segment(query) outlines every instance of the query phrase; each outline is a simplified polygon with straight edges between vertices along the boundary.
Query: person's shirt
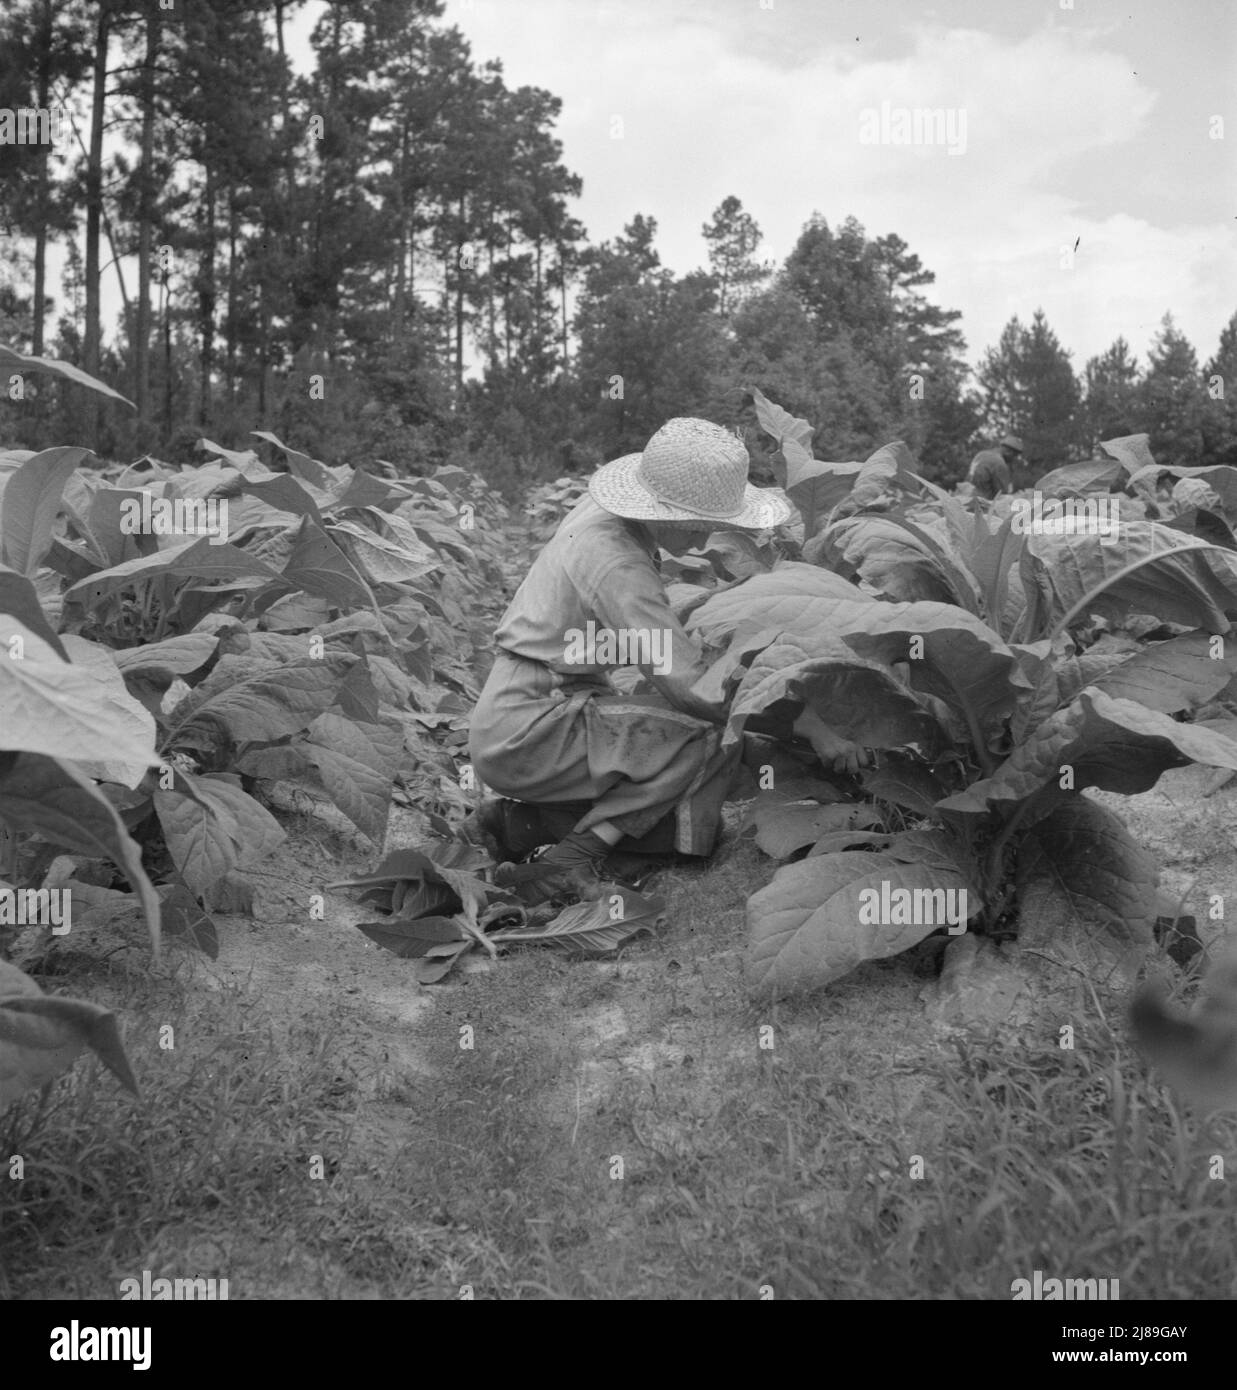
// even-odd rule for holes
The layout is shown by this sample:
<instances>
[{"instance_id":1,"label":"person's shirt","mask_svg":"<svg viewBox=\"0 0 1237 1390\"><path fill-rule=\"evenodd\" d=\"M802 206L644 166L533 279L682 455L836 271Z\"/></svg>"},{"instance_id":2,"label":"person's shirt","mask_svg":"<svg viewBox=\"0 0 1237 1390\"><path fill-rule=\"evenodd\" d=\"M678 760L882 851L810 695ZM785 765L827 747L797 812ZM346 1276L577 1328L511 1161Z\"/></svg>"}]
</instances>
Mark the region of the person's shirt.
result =
<instances>
[{"instance_id":1,"label":"person's shirt","mask_svg":"<svg viewBox=\"0 0 1237 1390\"><path fill-rule=\"evenodd\" d=\"M587 493L564 519L519 586L494 636L498 647L517 656L540 662L562 677L608 684L610 672L624 665L637 666L676 707L703 718L720 719L723 711L689 694L690 687L707 669L699 650L672 611L655 564L656 544L648 531L637 522L610 514Z\"/></svg>"},{"instance_id":2,"label":"person's shirt","mask_svg":"<svg viewBox=\"0 0 1237 1390\"><path fill-rule=\"evenodd\" d=\"M968 471L968 479L980 494L990 499L998 494L1012 491L1012 481L1009 467L1000 451L996 449L985 449L976 454Z\"/></svg>"}]
</instances>

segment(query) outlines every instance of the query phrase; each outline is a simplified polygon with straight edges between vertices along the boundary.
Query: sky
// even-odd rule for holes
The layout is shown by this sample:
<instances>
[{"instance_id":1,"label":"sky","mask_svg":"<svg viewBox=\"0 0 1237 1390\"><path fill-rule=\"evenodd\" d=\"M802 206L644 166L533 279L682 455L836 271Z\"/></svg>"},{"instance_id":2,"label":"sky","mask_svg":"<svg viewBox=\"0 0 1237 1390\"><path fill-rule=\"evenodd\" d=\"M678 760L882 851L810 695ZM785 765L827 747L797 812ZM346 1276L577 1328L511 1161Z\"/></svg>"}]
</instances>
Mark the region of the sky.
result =
<instances>
[{"instance_id":1,"label":"sky","mask_svg":"<svg viewBox=\"0 0 1237 1390\"><path fill-rule=\"evenodd\" d=\"M1207 360L1237 302L1237 4L1230 0L826 0L449 0L443 18L466 34L476 61L500 58L508 86L542 86L563 100L557 132L565 165L584 181L573 210L594 242L614 238L637 211L657 220L661 261L678 274L706 264L701 227L726 195L736 195L764 232L761 256L781 262L815 210L834 227L853 214L872 237L896 232L937 276L929 297L961 312L968 359L975 364L1014 314L1025 323L1041 307L1077 369L1122 334L1142 361L1166 310ZM300 67L311 60L306 36L322 4L314 0L297 18L289 52ZM941 112L920 128L915 142L914 111Z\"/></svg>"}]
</instances>

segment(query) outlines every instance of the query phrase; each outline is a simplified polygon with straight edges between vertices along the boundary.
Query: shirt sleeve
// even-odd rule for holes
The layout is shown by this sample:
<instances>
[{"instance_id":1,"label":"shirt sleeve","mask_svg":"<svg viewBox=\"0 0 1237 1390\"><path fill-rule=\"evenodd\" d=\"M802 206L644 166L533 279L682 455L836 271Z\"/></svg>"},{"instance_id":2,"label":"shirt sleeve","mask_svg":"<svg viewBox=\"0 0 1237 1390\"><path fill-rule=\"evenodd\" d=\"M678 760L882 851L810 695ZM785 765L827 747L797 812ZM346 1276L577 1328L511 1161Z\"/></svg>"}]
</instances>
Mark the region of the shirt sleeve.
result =
<instances>
[{"instance_id":1,"label":"shirt sleeve","mask_svg":"<svg viewBox=\"0 0 1237 1390\"><path fill-rule=\"evenodd\" d=\"M716 722L725 718L725 707L706 702L691 693L691 687L709 669L700 650L674 614L652 561L625 555L604 564L584 578L581 597L602 626L613 630L648 631L656 645L654 649L662 658L657 667L641 662L641 668L661 694L685 712Z\"/></svg>"}]
</instances>

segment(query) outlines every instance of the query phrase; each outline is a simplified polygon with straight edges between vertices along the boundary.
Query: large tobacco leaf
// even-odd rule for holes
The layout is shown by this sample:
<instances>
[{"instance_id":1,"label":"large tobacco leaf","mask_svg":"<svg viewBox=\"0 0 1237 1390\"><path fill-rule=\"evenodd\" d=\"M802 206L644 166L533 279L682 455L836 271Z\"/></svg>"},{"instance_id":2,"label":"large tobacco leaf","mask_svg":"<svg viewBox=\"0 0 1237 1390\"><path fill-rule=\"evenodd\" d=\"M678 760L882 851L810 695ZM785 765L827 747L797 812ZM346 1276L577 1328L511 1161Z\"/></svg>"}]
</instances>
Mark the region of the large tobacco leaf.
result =
<instances>
[{"instance_id":1,"label":"large tobacco leaf","mask_svg":"<svg viewBox=\"0 0 1237 1390\"><path fill-rule=\"evenodd\" d=\"M141 674L164 673L171 677L187 676L205 665L216 649L219 640L217 634L205 632L191 632L130 648L112 651L117 668L126 676Z\"/></svg>"},{"instance_id":2,"label":"large tobacco leaf","mask_svg":"<svg viewBox=\"0 0 1237 1390\"><path fill-rule=\"evenodd\" d=\"M1136 491L1149 498L1153 498L1163 476L1170 476L1179 479L1173 490L1174 501L1180 506L1191 498L1204 496L1200 489L1209 493L1215 510L1220 511L1230 522L1237 517L1237 469L1230 465L1170 466L1150 463L1134 471L1128 483ZM1195 505L1204 506L1208 503L1200 500Z\"/></svg>"},{"instance_id":3,"label":"large tobacco leaf","mask_svg":"<svg viewBox=\"0 0 1237 1390\"><path fill-rule=\"evenodd\" d=\"M322 597L336 609L366 607L376 611L376 604L371 590L352 562L329 535L306 515L295 535L293 549L282 570L283 578L309 593Z\"/></svg>"},{"instance_id":4,"label":"large tobacco leaf","mask_svg":"<svg viewBox=\"0 0 1237 1390\"><path fill-rule=\"evenodd\" d=\"M809 657L836 653L839 639L858 655L888 667L905 662L908 684L917 692L940 699L967 728L981 762L1004 736L1006 723L1022 693L1032 689L1015 652L983 621L954 605L929 602L895 603L870 600L829 572L794 563L757 576L710 598L694 612L688 626L705 642L715 647L757 628L782 629L782 642L792 641ZM822 710L827 724L834 721Z\"/></svg>"},{"instance_id":5,"label":"large tobacco leaf","mask_svg":"<svg viewBox=\"0 0 1237 1390\"><path fill-rule=\"evenodd\" d=\"M864 582L894 601L928 600L953 604L978 613L979 596L976 583L950 553L950 539L942 524L886 515L850 517L836 522L805 548L805 557L828 563L836 571L856 573Z\"/></svg>"},{"instance_id":6,"label":"large tobacco leaf","mask_svg":"<svg viewBox=\"0 0 1237 1390\"><path fill-rule=\"evenodd\" d=\"M738 629L760 627L775 631L793 630L800 624L811 625L812 616L823 602L851 602L867 606L876 601L839 576L814 565L787 561L766 574L757 575L711 596L690 615L686 626L706 647L719 648L727 646Z\"/></svg>"},{"instance_id":7,"label":"large tobacco leaf","mask_svg":"<svg viewBox=\"0 0 1237 1390\"><path fill-rule=\"evenodd\" d=\"M424 957L434 948L450 942L460 943L461 949L472 941L453 917L400 915L358 924L358 929L367 937L397 956L407 959Z\"/></svg>"},{"instance_id":8,"label":"large tobacco leaf","mask_svg":"<svg viewBox=\"0 0 1237 1390\"><path fill-rule=\"evenodd\" d=\"M747 720L756 714L777 719L780 711L791 721L804 706L814 709L837 734L873 749L918 744L935 750L949 740L922 699L886 666L859 656L839 639L821 639L812 645L812 655L786 633L756 656L740 681L731 705L724 741L727 745L740 739Z\"/></svg>"},{"instance_id":9,"label":"large tobacco leaf","mask_svg":"<svg viewBox=\"0 0 1237 1390\"><path fill-rule=\"evenodd\" d=\"M27 459L5 483L0 521L0 557L5 565L22 575L32 576L38 568L51 544L51 535L67 480L90 452L84 448L57 447L40 452Z\"/></svg>"},{"instance_id":10,"label":"large tobacco leaf","mask_svg":"<svg viewBox=\"0 0 1237 1390\"><path fill-rule=\"evenodd\" d=\"M319 461L287 446L273 433L261 430L250 431L255 437L275 445L283 454L292 476L317 488L325 490L342 481L342 470L333 470ZM226 451L214 445L212 451L227 457Z\"/></svg>"},{"instance_id":11,"label":"large tobacco leaf","mask_svg":"<svg viewBox=\"0 0 1237 1390\"><path fill-rule=\"evenodd\" d=\"M174 746L190 727L214 719L225 725L236 743L273 741L301 732L335 703L340 685L357 658L350 655L330 651L321 659L305 658L295 665L238 655L223 656L204 682L197 686L173 711L168 742Z\"/></svg>"},{"instance_id":12,"label":"large tobacco leaf","mask_svg":"<svg viewBox=\"0 0 1237 1390\"><path fill-rule=\"evenodd\" d=\"M1092 786L1131 795L1151 788L1165 770L1193 762L1237 771L1237 742L1201 725L1186 724L1128 699L1111 697L1095 687L1088 687L1072 702L1049 717L1020 743L994 773L938 803L941 809L977 813L1019 802L1056 783L1064 793Z\"/></svg>"},{"instance_id":13,"label":"large tobacco leaf","mask_svg":"<svg viewBox=\"0 0 1237 1390\"><path fill-rule=\"evenodd\" d=\"M155 954L159 951L161 904L142 866L140 849L130 836L115 808L85 775L69 763L25 751L8 760L0 756L0 818L13 832L34 832L50 842L94 858L106 858L121 867L140 899Z\"/></svg>"},{"instance_id":14,"label":"large tobacco leaf","mask_svg":"<svg viewBox=\"0 0 1237 1390\"><path fill-rule=\"evenodd\" d=\"M805 538L811 537L817 529L820 519L848 495L862 466L857 463L839 464L817 461L812 456L810 442L814 427L770 401L754 388L749 388L761 428L777 440L786 470L785 489L803 516Z\"/></svg>"},{"instance_id":15,"label":"large tobacco leaf","mask_svg":"<svg viewBox=\"0 0 1237 1390\"><path fill-rule=\"evenodd\" d=\"M111 679L86 664L66 663L49 652L45 658L36 652L35 643L47 650L45 642L29 633L31 652L20 659L0 656L0 707L5 712L0 725L0 750L24 751L89 763L107 762L118 769L142 770L156 762L153 719L126 691L120 674L111 666ZM89 645L80 639L71 639L80 657ZM110 658L104 653L101 659L110 666Z\"/></svg>"},{"instance_id":16,"label":"large tobacco leaf","mask_svg":"<svg viewBox=\"0 0 1237 1390\"><path fill-rule=\"evenodd\" d=\"M1195 709L1215 697L1228 684L1237 668L1237 648L1226 652L1224 640L1197 631L1152 644L1134 654L1087 652L1077 656L1072 653L1072 645L1063 633L1053 645L1045 641L1015 647L1035 686L1031 696L1020 701L1010 732L1014 743L1020 743L1056 711L1073 701L1085 687L1092 686L1110 696L1131 700L1167 715Z\"/></svg>"},{"instance_id":17,"label":"large tobacco leaf","mask_svg":"<svg viewBox=\"0 0 1237 1390\"><path fill-rule=\"evenodd\" d=\"M30 372L54 375L107 397L121 402L132 407L133 403L99 379L70 363L56 359L22 353L6 346L0 346L0 369L15 369L24 373Z\"/></svg>"},{"instance_id":18,"label":"large tobacco leaf","mask_svg":"<svg viewBox=\"0 0 1237 1390\"><path fill-rule=\"evenodd\" d=\"M1112 697L1128 699L1165 714L1173 714L1197 708L1214 698L1232 679L1237 670L1237 643L1218 639L1206 633L1191 632L1160 642L1153 643L1137 654L1113 665L1093 680L1095 688Z\"/></svg>"},{"instance_id":19,"label":"large tobacco leaf","mask_svg":"<svg viewBox=\"0 0 1237 1390\"><path fill-rule=\"evenodd\" d=\"M881 817L875 807L861 803L821 804L815 801L791 802L766 802L754 810L750 819L756 830L755 839L760 850L775 859L784 859L796 851L810 845L816 845L823 839L856 831L861 832L860 838L852 842L860 843L867 828L880 823Z\"/></svg>"},{"instance_id":20,"label":"large tobacco leaf","mask_svg":"<svg viewBox=\"0 0 1237 1390\"><path fill-rule=\"evenodd\" d=\"M932 768L909 754L893 752L885 756L878 767L865 770L862 774L862 781L865 792L870 796L903 807L923 816L933 817L937 815L937 804L948 795L948 788Z\"/></svg>"},{"instance_id":21,"label":"large tobacco leaf","mask_svg":"<svg viewBox=\"0 0 1237 1390\"><path fill-rule=\"evenodd\" d=\"M242 789L238 779L229 775L206 775L189 779L195 794L193 798L175 790L156 790L153 804L170 853L180 875L193 893L211 905L216 902L226 876L233 869L256 861L273 851L287 836L275 818Z\"/></svg>"},{"instance_id":22,"label":"large tobacco leaf","mask_svg":"<svg viewBox=\"0 0 1237 1390\"><path fill-rule=\"evenodd\" d=\"M0 1112L28 1090L47 1083L68 1069L84 1049L89 1047L131 1093L139 1095L137 1083L126 1055L115 1014L107 1008L83 999L45 995L36 983L16 967L0 959Z\"/></svg>"},{"instance_id":23,"label":"large tobacco leaf","mask_svg":"<svg viewBox=\"0 0 1237 1390\"><path fill-rule=\"evenodd\" d=\"M423 891L426 885L441 885L450 890L463 910L474 919L490 897L506 898L510 895L488 884L471 871L490 865L489 856L479 847L456 842L449 842L399 850L388 855L371 874L329 884L329 888L352 887L384 889L391 892L391 910L396 913L406 912L406 899ZM434 900L434 908L441 907L441 900Z\"/></svg>"},{"instance_id":24,"label":"large tobacco leaf","mask_svg":"<svg viewBox=\"0 0 1237 1390\"><path fill-rule=\"evenodd\" d=\"M1068 622L1094 613L1117 622L1132 613L1149 613L1163 620L1216 633L1228 632L1230 612L1237 611L1237 567L1228 551L1153 521L1121 520L1119 544L1107 543L1097 534L1034 533L1027 536L1022 556L1024 585L1039 596L1034 612L1029 606L1022 638L1033 639L1049 626L1062 627Z\"/></svg>"},{"instance_id":25,"label":"large tobacco leaf","mask_svg":"<svg viewBox=\"0 0 1237 1390\"><path fill-rule=\"evenodd\" d=\"M196 537L169 545L154 552L91 574L66 589L66 598L78 598L88 604L93 604L125 588L167 576L216 580L249 577L279 581L280 573L255 556L230 544L213 545L206 537Z\"/></svg>"},{"instance_id":26,"label":"large tobacco leaf","mask_svg":"<svg viewBox=\"0 0 1237 1390\"><path fill-rule=\"evenodd\" d=\"M1019 842L1016 879L1020 911L1020 941L1025 945L1062 941L1073 924L1071 917L1102 927L1122 949L1151 947L1159 907L1156 894L1159 872L1153 856L1134 841L1123 823L1113 812L1088 797L1072 795L1034 825ZM1055 893L1063 896L1069 907L1069 916L1040 914ZM1038 905L1036 912L1027 908L1034 897Z\"/></svg>"},{"instance_id":27,"label":"large tobacco leaf","mask_svg":"<svg viewBox=\"0 0 1237 1390\"><path fill-rule=\"evenodd\" d=\"M50 624L40 602L38 592L31 580L0 563L0 614L14 618L28 631L33 633L44 642L65 661L69 660L68 654L60 638Z\"/></svg>"},{"instance_id":28,"label":"large tobacco leaf","mask_svg":"<svg viewBox=\"0 0 1237 1390\"><path fill-rule=\"evenodd\" d=\"M545 925L500 928L490 933L489 938L495 945L524 943L549 945L588 955L604 954L617 948L639 933L653 930L665 920L665 900L659 897L647 897L615 884L602 884L598 899L568 905Z\"/></svg>"},{"instance_id":29,"label":"large tobacco leaf","mask_svg":"<svg viewBox=\"0 0 1237 1390\"><path fill-rule=\"evenodd\" d=\"M398 584L416 580L441 568L441 560L431 553L423 559L412 553L403 543L385 537L354 522L339 522L329 527L329 533L351 558L356 569L373 585Z\"/></svg>"},{"instance_id":30,"label":"large tobacco leaf","mask_svg":"<svg viewBox=\"0 0 1237 1390\"><path fill-rule=\"evenodd\" d=\"M919 692L938 697L966 723L979 756L1003 736L1004 726L1022 692L1030 687L1016 656L995 631L973 615L952 605L926 602L902 604L881 603L862 622L857 614L839 613L840 637L857 652L887 664L906 663L910 685Z\"/></svg>"},{"instance_id":31,"label":"large tobacco leaf","mask_svg":"<svg viewBox=\"0 0 1237 1390\"><path fill-rule=\"evenodd\" d=\"M238 474L235 478L215 488L211 495L232 499L247 495L258 499L266 504L266 510L274 513L276 524L284 524L287 516L300 517L307 516L320 527L324 523L318 503L328 500L320 491L316 498L308 486L299 482L289 474L272 473L262 476ZM235 525L237 520L229 508L229 519Z\"/></svg>"},{"instance_id":32,"label":"large tobacco leaf","mask_svg":"<svg viewBox=\"0 0 1237 1390\"><path fill-rule=\"evenodd\" d=\"M327 710L312 722L300 749L318 770L324 787L336 806L369 838L381 846L385 838L390 806L390 795L403 744L403 727L394 719L363 723Z\"/></svg>"},{"instance_id":33,"label":"large tobacco leaf","mask_svg":"<svg viewBox=\"0 0 1237 1390\"><path fill-rule=\"evenodd\" d=\"M131 788L136 788L155 759L156 723L150 711L131 695L110 649L70 633L63 639L73 663L79 669L91 671L98 683L98 708L101 719L124 727L130 735L124 744L142 749L139 757L126 759L121 748L108 746L104 755L83 765L83 771L101 781L113 782Z\"/></svg>"},{"instance_id":34,"label":"large tobacco leaf","mask_svg":"<svg viewBox=\"0 0 1237 1390\"><path fill-rule=\"evenodd\" d=\"M749 987L759 996L781 997L818 989L845 975L865 961L900 953L937 929L941 922L865 921L863 894L919 890L923 892L966 893L966 917L973 916L983 906L970 876L958 862L951 843L940 833L908 832L876 852L854 851L812 856L779 869L770 883L748 900L747 919L750 949L746 970Z\"/></svg>"},{"instance_id":35,"label":"large tobacco leaf","mask_svg":"<svg viewBox=\"0 0 1237 1390\"><path fill-rule=\"evenodd\" d=\"M1064 466L1049 472L1036 481L1034 488L1046 497L1060 498L1083 497L1093 494L1104 495L1123 483L1127 475L1124 465L1115 459L1095 458Z\"/></svg>"}]
</instances>

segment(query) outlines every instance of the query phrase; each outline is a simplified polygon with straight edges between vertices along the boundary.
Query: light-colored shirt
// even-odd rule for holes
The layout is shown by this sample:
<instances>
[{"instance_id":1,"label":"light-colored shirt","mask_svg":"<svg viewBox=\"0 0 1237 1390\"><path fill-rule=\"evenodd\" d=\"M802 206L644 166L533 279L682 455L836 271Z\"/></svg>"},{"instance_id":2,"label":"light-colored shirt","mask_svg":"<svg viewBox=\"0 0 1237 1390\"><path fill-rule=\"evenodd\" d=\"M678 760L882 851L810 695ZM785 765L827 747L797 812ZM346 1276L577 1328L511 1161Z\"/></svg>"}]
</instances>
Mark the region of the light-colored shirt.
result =
<instances>
[{"instance_id":1,"label":"light-colored shirt","mask_svg":"<svg viewBox=\"0 0 1237 1390\"><path fill-rule=\"evenodd\" d=\"M689 688L707 670L699 649L674 615L655 565L656 544L648 531L636 521L614 516L586 494L564 519L519 586L495 634L496 645L510 653L540 662L563 677L609 683L609 672L621 666L639 666L657 690L686 712L714 720L724 712L688 694ZM653 653L661 657L662 672L650 668Z\"/></svg>"}]
</instances>

